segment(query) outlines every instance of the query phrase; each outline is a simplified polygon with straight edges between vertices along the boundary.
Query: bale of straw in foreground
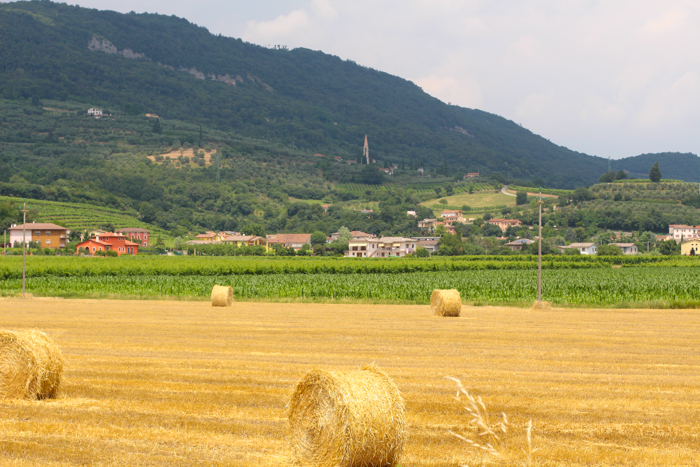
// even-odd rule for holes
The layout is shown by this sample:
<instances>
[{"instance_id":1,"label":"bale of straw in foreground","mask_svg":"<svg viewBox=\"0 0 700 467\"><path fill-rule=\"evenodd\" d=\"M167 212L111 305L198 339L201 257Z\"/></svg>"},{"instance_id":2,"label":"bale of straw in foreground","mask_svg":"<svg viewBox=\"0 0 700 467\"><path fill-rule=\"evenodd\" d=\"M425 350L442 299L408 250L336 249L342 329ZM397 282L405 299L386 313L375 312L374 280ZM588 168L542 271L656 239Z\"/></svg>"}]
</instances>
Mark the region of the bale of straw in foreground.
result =
<instances>
[{"instance_id":1,"label":"bale of straw in foreground","mask_svg":"<svg viewBox=\"0 0 700 467\"><path fill-rule=\"evenodd\" d=\"M459 291L455 289L451 289L449 290L434 290L431 296L431 307L435 315L442 316L459 317L461 312L462 303Z\"/></svg>"},{"instance_id":2,"label":"bale of straw in foreground","mask_svg":"<svg viewBox=\"0 0 700 467\"><path fill-rule=\"evenodd\" d=\"M292 448L297 461L304 465L319 467L382 467L395 465L402 450L406 437L404 401L397 387L387 375L374 366L365 366L360 369L346 372L337 372L315 369L308 373L297 385L290 401L288 416L291 430Z\"/></svg>"},{"instance_id":3,"label":"bale of straw in foreground","mask_svg":"<svg viewBox=\"0 0 700 467\"><path fill-rule=\"evenodd\" d=\"M15 331L0 330L0 399L42 399L56 397L60 388L63 360L60 350L46 334L37 330Z\"/></svg>"},{"instance_id":4,"label":"bale of straw in foreground","mask_svg":"<svg viewBox=\"0 0 700 467\"><path fill-rule=\"evenodd\" d=\"M232 305L233 299L233 291L232 287L228 286L224 286L214 285L212 290L211 297L212 306L227 307Z\"/></svg>"}]
</instances>

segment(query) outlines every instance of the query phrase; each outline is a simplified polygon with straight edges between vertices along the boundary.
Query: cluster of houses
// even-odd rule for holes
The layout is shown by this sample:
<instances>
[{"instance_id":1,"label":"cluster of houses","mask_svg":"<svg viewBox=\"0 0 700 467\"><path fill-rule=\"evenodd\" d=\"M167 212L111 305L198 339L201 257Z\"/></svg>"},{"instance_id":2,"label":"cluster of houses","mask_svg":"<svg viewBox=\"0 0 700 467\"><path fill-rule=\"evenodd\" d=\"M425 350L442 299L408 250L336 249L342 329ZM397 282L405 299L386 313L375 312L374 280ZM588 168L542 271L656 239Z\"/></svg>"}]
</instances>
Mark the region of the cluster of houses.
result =
<instances>
[{"instance_id":1,"label":"cluster of houses","mask_svg":"<svg viewBox=\"0 0 700 467\"><path fill-rule=\"evenodd\" d=\"M345 257L369 258L402 257L415 252L422 247L432 254L438 250L440 237L431 236L409 237L379 237L360 231L352 231ZM147 247L150 241L150 233L148 229L136 228L124 228L111 232L96 230L88 232L89 237L76 246L76 253L96 254L100 252L112 251L119 255L136 255L140 246ZM311 234L278 234L267 236L247 236L232 232L207 232L186 243L193 245L208 244L228 244L238 246L263 246L267 252L277 244L299 251L306 245L311 246ZM37 242L41 248L61 249L66 247L70 231L66 228L50 223L29 223L25 225L14 225L9 228L9 245L21 244L23 240L28 244ZM681 244L681 255L700 255L700 226L670 225L668 236L657 236L657 240L668 240L672 239ZM442 225L448 233L456 233L454 222L468 222L474 219L464 219L462 212L457 210L444 210L439 219L426 219L418 222L418 226L430 234ZM572 243L568 245L558 247L563 253L568 249L575 249L585 255L597 255L597 245L593 243ZM517 219L492 218L487 222L500 228L504 233L510 226L519 227L523 224ZM514 251L520 251L535 241L522 238L504 244ZM637 244L619 242L610 244L620 248L625 256L638 253ZM330 243L338 239L340 234L336 232L325 240Z\"/></svg>"},{"instance_id":2,"label":"cluster of houses","mask_svg":"<svg viewBox=\"0 0 700 467\"><path fill-rule=\"evenodd\" d=\"M453 223L470 223L474 221L474 218L465 218L462 211L458 210L442 210L440 218L428 219L424 219L418 222L418 227L433 233L439 226L443 226L448 234L456 234L456 229ZM498 226L504 232L510 227L521 227L522 223L519 219L492 218L486 223ZM414 211L409 211L407 215L415 215Z\"/></svg>"},{"instance_id":3,"label":"cluster of houses","mask_svg":"<svg viewBox=\"0 0 700 467\"><path fill-rule=\"evenodd\" d=\"M99 252L114 251L119 256L124 254L131 255L137 255L139 246L148 246L150 233L148 229L136 228L126 228L111 232L106 232L99 230L94 230L88 233L89 238L76 245L76 253L95 254ZM10 234L9 245L21 245L23 241L27 244L38 243L41 248L61 249L66 247L70 230L64 227L51 223L30 223L11 226L8 230Z\"/></svg>"},{"instance_id":4,"label":"cluster of houses","mask_svg":"<svg viewBox=\"0 0 700 467\"><path fill-rule=\"evenodd\" d=\"M367 258L372 257L376 258L383 257L402 257L415 252L420 246L432 253L438 250L439 237L414 237L410 238L398 237L377 237L371 234L359 231L350 231L352 238L349 242L349 249L345 253L345 257L362 257ZM193 245L216 244L230 244L238 246L262 246L268 251L276 244L299 251L306 245L311 246L311 234L277 234L264 237L260 236L247 236L229 232L208 232L197 236L186 244ZM339 239L341 233L337 232L326 238L326 243L331 243Z\"/></svg>"}]
</instances>

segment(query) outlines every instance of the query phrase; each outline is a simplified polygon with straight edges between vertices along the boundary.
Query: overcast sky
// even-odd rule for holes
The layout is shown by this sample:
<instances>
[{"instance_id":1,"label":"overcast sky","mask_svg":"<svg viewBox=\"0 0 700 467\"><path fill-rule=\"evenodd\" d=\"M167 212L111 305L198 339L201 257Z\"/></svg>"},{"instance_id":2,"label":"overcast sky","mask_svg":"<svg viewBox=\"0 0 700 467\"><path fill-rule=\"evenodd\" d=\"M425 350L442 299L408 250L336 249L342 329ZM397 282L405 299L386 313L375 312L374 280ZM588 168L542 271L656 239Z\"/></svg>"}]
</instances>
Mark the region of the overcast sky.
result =
<instances>
[{"instance_id":1,"label":"overcast sky","mask_svg":"<svg viewBox=\"0 0 700 467\"><path fill-rule=\"evenodd\" d=\"M514 121L560 145L593 155L618 158L653 152L674 151L700 153L700 2L696 0L251 0L74 0L67 3L100 9L158 13L181 16L214 32L262 45L283 45L318 50L411 80L442 101L495 113Z\"/></svg>"}]
</instances>

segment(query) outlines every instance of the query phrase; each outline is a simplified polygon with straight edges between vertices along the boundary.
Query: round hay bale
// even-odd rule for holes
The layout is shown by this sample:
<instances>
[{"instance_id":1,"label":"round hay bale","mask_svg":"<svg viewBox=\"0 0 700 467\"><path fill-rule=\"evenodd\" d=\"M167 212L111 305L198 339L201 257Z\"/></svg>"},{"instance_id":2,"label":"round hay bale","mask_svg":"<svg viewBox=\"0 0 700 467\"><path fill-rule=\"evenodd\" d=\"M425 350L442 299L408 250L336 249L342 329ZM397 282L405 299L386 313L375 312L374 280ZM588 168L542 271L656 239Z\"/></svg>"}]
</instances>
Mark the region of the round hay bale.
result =
<instances>
[{"instance_id":1,"label":"round hay bale","mask_svg":"<svg viewBox=\"0 0 700 467\"><path fill-rule=\"evenodd\" d=\"M0 330L0 399L43 399L56 397L60 388L63 360L60 350L46 334L38 330L14 331Z\"/></svg>"},{"instance_id":2,"label":"round hay bale","mask_svg":"<svg viewBox=\"0 0 700 467\"><path fill-rule=\"evenodd\" d=\"M211 297L212 306L227 307L231 306L233 302L233 291L232 287L228 286L224 286L214 285L212 290Z\"/></svg>"},{"instance_id":3,"label":"round hay bale","mask_svg":"<svg viewBox=\"0 0 700 467\"><path fill-rule=\"evenodd\" d=\"M532 306L531 307L532 310L549 310L551 306L550 302L544 301L540 302L536 301L534 301Z\"/></svg>"},{"instance_id":4,"label":"round hay bale","mask_svg":"<svg viewBox=\"0 0 700 467\"><path fill-rule=\"evenodd\" d=\"M431 296L431 307L434 314L440 316L459 317L461 312L462 303L459 291L455 289L443 290L439 290L435 289Z\"/></svg>"},{"instance_id":5,"label":"round hay bale","mask_svg":"<svg viewBox=\"0 0 700 467\"><path fill-rule=\"evenodd\" d=\"M402 450L406 437L404 401L397 387L385 373L373 366L365 366L360 369L346 372L335 372L316 369L311 371L297 384L289 405L288 417L291 430L292 448L296 458L301 464L319 467L382 467L395 465Z\"/></svg>"}]
</instances>

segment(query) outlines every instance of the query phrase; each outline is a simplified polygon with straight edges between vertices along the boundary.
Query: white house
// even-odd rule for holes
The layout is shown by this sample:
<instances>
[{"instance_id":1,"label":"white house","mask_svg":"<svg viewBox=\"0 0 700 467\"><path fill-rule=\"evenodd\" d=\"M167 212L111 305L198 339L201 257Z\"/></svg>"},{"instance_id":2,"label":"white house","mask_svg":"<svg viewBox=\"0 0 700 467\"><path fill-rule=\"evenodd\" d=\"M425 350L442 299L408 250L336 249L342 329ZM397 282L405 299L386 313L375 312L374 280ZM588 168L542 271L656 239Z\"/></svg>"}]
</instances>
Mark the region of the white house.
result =
<instances>
[{"instance_id":1,"label":"white house","mask_svg":"<svg viewBox=\"0 0 700 467\"><path fill-rule=\"evenodd\" d=\"M597 245L593 243L572 243L564 248L578 249L581 254L588 255L592 255L597 254Z\"/></svg>"},{"instance_id":2,"label":"white house","mask_svg":"<svg viewBox=\"0 0 700 467\"><path fill-rule=\"evenodd\" d=\"M611 243L611 245L615 245L621 249L624 255L629 255L638 253L638 249L635 243Z\"/></svg>"},{"instance_id":3,"label":"white house","mask_svg":"<svg viewBox=\"0 0 700 467\"><path fill-rule=\"evenodd\" d=\"M93 116L96 118L102 117L103 113L102 109L96 108L89 108L87 112L88 115Z\"/></svg>"},{"instance_id":4,"label":"white house","mask_svg":"<svg viewBox=\"0 0 700 467\"><path fill-rule=\"evenodd\" d=\"M377 239L364 239L366 240L355 239L349 242L349 250L345 252L344 257L363 257L367 258L394 257L403 257L416 251L418 243L415 239L399 237L384 237Z\"/></svg>"},{"instance_id":5,"label":"white house","mask_svg":"<svg viewBox=\"0 0 700 467\"><path fill-rule=\"evenodd\" d=\"M700 238L700 226L693 226L677 224L670 224L669 227L669 235L678 243L684 240L698 238Z\"/></svg>"}]
</instances>

